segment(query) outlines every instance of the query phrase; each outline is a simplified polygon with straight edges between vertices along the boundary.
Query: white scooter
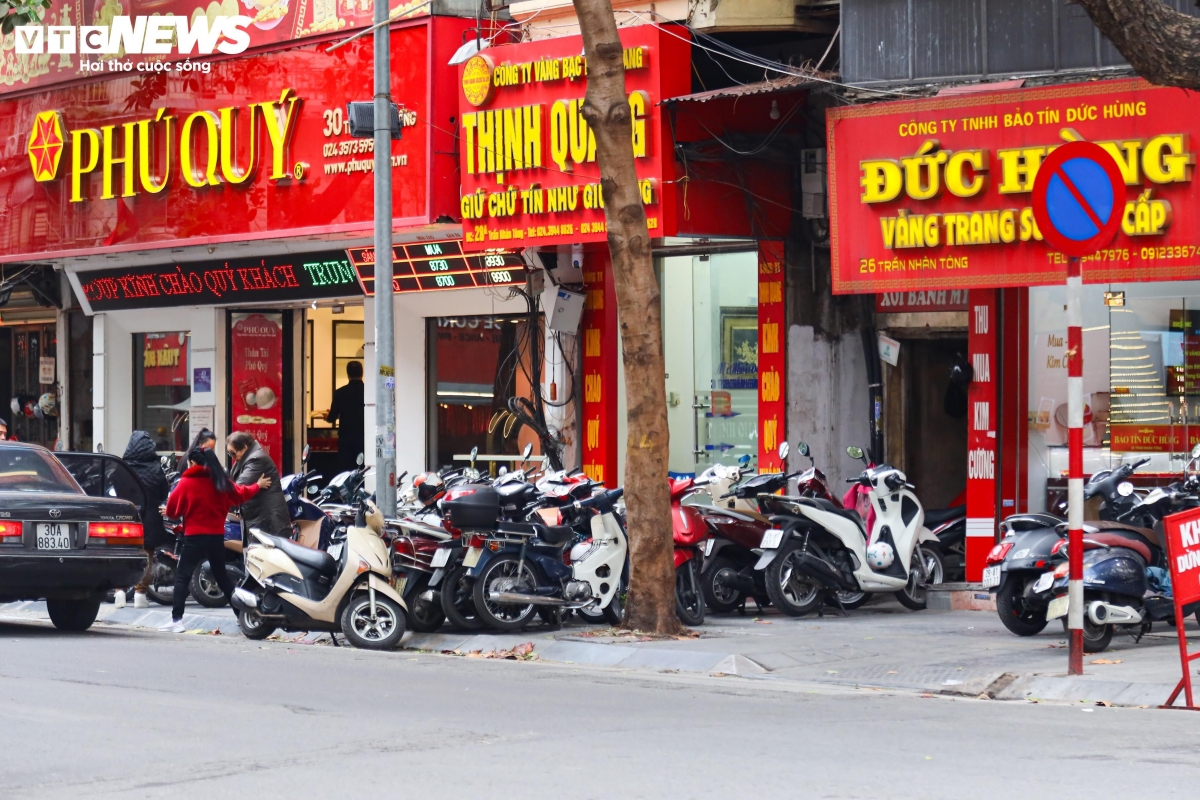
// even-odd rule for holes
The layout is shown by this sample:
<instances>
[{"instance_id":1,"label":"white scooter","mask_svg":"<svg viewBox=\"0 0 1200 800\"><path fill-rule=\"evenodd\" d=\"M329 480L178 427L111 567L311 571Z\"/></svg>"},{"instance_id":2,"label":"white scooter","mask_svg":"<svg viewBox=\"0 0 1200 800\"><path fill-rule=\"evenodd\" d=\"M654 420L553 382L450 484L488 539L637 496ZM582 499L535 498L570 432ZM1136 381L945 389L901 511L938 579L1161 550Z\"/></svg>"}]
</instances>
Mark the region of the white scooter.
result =
<instances>
[{"instance_id":1,"label":"white scooter","mask_svg":"<svg viewBox=\"0 0 1200 800\"><path fill-rule=\"evenodd\" d=\"M759 504L781 526L764 534L762 552L757 569L766 569L766 585L771 601L784 613L798 617L816 609L830 596L845 610L861 606L872 593L895 593L902 605L913 610L925 609L927 577L922 544L938 541L924 526L924 509L902 471L885 464L868 468L852 481L867 487L875 521L869 534L859 513L820 498L759 496ZM867 462L861 447L848 447L847 452L853 458Z\"/></svg>"}]
</instances>

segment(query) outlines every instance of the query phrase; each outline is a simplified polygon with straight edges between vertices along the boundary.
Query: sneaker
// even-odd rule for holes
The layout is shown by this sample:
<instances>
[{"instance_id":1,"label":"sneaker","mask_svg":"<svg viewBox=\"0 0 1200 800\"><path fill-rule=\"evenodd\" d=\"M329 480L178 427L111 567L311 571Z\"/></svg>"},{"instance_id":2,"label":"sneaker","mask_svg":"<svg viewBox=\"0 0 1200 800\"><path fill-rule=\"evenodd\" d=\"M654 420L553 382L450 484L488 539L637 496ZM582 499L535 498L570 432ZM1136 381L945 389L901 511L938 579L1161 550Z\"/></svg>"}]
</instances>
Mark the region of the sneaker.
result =
<instances>
[{"instance_id":1,"label":"sneaker","mask_svg":"<svg viewBox=\"0 0 1200 800\"><path fill-rule=\"evenodd\" d=\"M173 620L172 621L159 627L158 630L162 632L181 633L185 632L186 629L182 622L183 621Z\"/></svg>"},{"instance_id":2,"label":"sneaker","mask_svg":"<svg viewBox=\"0 0 1200 800\"><path fill-rule=\"evenodd\" d=\"M149 601L146 593L142 592L135 592L134 598L133 607L141 609L145 608L149 608Z\"/></svg>"},{"instance_id":3,"label":"sneaker","mask_svg":"<svg viewBox=\"0 0 1200 800\"><path fill-rule=\"evenodd\" d=\"M125 592L121 590L117 590L114 594L114 604L117 610L125 607L127 603L127 597Z\"/></svg>"}]
</instances>

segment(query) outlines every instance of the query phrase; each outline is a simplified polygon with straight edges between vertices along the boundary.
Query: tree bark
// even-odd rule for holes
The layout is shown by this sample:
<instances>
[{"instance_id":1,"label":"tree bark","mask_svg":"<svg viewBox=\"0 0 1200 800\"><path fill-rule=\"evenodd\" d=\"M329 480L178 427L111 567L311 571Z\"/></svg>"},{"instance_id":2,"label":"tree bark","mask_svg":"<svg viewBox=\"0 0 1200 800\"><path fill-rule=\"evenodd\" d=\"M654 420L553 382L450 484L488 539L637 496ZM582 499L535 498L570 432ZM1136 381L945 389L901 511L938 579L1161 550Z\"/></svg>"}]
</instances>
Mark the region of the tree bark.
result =
<instances>
[{"instance_id":1,"label":"tree bark","mask_svg":"<svg viewBox=\"0 0 1200 800\"><path fill-rule=\"evenodd\" d=\"M1128 61L1138 75L1154 84L1200 90L1200 19L1179 13L1159 0L1076 0L1100 31Z\"/></svg>"},{"instance_id":2,"label":"tree bark","mask_svg":"<svg viewBox=\"0 0 1200 800\"><path fill-rule=\"evenodd\" d=\"M595 137L623 349L626 389L628 433L624 481L631 554L631 572L624 627L641 631L672 635L683 630L675 611L673 540L668 478L669 445L661 323L660 291L654 271L645 212L638 187L632 144L632 119L625 88L623 53L610 0L573 0L584 42L588 85L582 113Z\"/></svg>"}]
</instances>

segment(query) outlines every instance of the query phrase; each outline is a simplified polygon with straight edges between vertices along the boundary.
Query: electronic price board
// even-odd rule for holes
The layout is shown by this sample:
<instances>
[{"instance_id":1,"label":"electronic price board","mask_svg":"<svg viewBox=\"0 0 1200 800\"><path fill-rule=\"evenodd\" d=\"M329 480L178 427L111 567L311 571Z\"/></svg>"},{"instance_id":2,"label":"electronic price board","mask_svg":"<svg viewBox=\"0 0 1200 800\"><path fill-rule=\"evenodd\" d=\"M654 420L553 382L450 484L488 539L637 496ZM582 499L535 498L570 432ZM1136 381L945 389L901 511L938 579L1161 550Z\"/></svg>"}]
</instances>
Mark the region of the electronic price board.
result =
<instances>
[{"instance_id":1,"label":"electronic price board","mask_svg":"<svg viewBox=\"0 0 1200 800\"><path fill-rule=\"evenodd\" d=\"M433 242L423 242L393 246L393 291L398 293L481 287L522 285L526 284L526 264L520 255L509 251L496 251L477 254L464 254L459 240ZM348 248L347 254L358 275L364 294L374 296L374 247Z\"/></svg>"}]
</instances>

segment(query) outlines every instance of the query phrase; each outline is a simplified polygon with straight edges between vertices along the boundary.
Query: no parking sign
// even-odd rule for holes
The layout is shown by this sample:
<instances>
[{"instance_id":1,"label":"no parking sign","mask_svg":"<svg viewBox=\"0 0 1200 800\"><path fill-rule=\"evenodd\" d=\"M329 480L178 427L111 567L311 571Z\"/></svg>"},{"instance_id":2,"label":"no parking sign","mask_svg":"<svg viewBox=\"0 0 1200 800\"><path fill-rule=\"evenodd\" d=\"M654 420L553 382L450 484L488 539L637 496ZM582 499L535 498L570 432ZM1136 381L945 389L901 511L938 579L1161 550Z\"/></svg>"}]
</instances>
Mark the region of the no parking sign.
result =
<instances>
[{"instance_id":1,"label":"no parking sign","mask_svg":"<svg viewBox=\"0 0 1200 800\"><path fill-rule=\"evenodd\" d=\"M1032 197L1034 218L1045 241L1055 249L1071 257L1083 257L1105 247L1112 239L1119 227L1125 204L1125 184L1119 169L1111 155L1098 145L1091 142L1072 142L1056 148L1040 165L1035 180Z\"/></svg>"}]
</instances>

